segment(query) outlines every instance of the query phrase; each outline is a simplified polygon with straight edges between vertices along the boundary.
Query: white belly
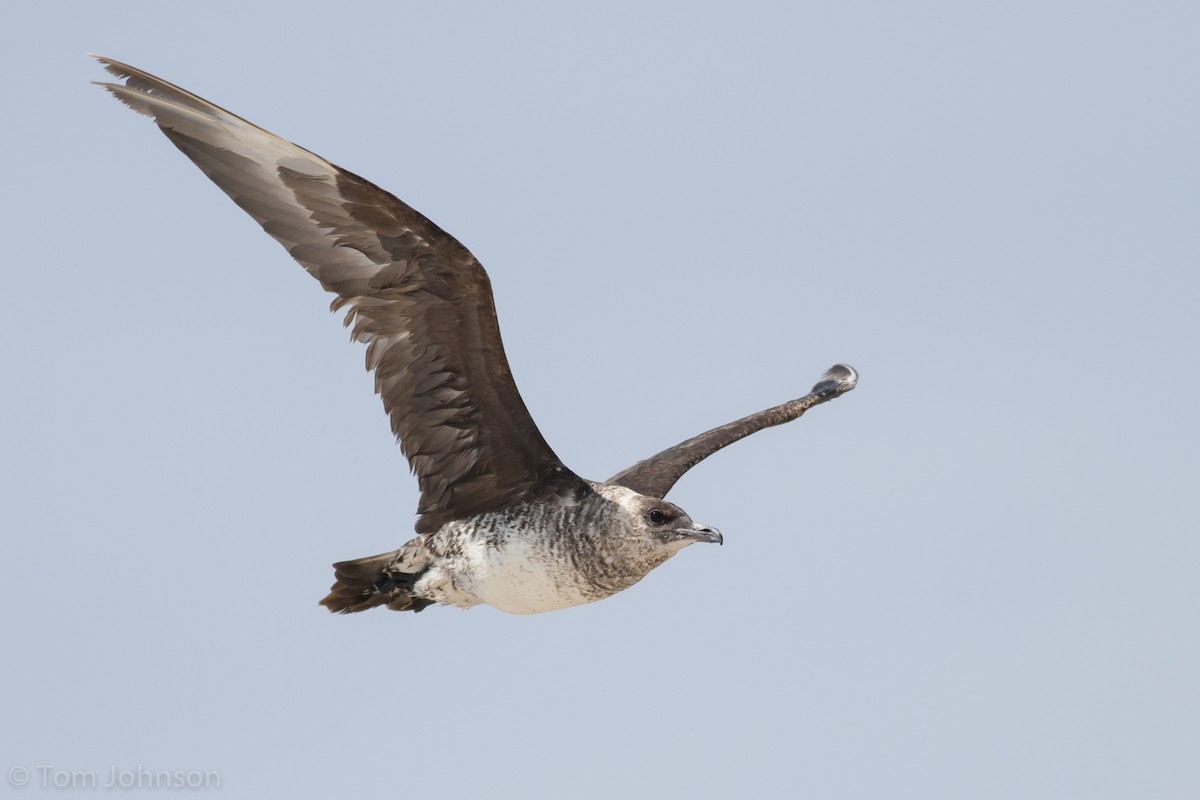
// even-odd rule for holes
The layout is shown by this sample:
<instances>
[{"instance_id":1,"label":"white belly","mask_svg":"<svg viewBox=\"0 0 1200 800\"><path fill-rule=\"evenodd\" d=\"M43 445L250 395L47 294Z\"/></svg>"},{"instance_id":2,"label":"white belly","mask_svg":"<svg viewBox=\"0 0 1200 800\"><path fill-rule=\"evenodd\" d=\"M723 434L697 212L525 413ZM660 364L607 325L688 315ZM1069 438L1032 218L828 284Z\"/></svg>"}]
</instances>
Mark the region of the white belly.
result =
<instances>
[{"instance_id":1,"label":"white belly","mask_svg":"<svg viewBox=\"0 0 1200 800\"><path fill-rule=\"evenodd\" d=\"M512 538L501 548L487 546L482 542L470 543L455 560L453 584L459 592L470 597L474 602L462 603L461 599L448 597L446 601L459 605L473 605L480 602L510 613L529 614L555 610L598 600L608 594L579 581L578 575L565 563L554 558L551 553L523 538Z\"/></svg>"}]
</instances>

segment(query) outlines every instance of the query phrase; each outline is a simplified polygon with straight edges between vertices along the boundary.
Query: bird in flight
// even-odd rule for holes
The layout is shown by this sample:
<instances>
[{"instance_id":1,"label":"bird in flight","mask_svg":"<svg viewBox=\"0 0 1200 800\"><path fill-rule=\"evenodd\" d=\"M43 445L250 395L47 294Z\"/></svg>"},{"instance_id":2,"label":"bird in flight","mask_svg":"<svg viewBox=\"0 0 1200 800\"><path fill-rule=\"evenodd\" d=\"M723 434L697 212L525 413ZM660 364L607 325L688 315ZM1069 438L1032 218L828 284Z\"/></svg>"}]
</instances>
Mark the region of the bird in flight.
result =
<instances>
[{"instance_id":1,"label":"bird in flight","mask_svg":"<svg viewBox=\"0 0 1200 800\"><path fill-rule=\"evenodd\" d=\"M466 608L483 603L514 614L545 612L599 600L626 589L690 543L724 541L719 530L699 523L664 497L683 474L716 451L763 428L788 422L856 387L857 372L841 363L828 370L807 395L708 431L639 462L603 482L582 479L563 464L543 438L518 393L502 345L489 279L480 263L462 244L401 200L372 183L177 86L110 58L96 57L118 81L99 83L130 108L153 119L161 132L334 296L332 310L344 309L353 339L366 344L366 361L401 448L420 485L416 536L395 551L334 564L336 582L321 603L333 612L355 612L379 606L416 612L436 602Z\"/></svg>"}]
</instances>

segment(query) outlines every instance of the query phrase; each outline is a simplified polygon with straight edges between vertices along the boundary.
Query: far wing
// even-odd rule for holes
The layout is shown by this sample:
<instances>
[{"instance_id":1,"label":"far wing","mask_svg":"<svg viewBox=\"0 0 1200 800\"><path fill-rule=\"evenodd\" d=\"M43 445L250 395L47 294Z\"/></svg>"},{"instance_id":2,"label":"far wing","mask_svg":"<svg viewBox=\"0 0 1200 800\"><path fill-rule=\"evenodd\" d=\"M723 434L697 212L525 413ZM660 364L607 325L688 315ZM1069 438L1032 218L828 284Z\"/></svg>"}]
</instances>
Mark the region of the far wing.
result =
<instances>
[{"instance_id":1,"label":"far wing","mask_svg":"<svg viewBox=\"0 0 1200 800\"><path fill-rule=\"evenodd\" d=\"M857 374L849 365L838 364L828 370L806 396L751 415L701 434L642 461L613 476L606 482L623 486L645 495L662 498L666 495L683 474L717 451L759 430L795 420L812 407L833 399L853 389L857 382Z\"/></svg>"}]
</instances>

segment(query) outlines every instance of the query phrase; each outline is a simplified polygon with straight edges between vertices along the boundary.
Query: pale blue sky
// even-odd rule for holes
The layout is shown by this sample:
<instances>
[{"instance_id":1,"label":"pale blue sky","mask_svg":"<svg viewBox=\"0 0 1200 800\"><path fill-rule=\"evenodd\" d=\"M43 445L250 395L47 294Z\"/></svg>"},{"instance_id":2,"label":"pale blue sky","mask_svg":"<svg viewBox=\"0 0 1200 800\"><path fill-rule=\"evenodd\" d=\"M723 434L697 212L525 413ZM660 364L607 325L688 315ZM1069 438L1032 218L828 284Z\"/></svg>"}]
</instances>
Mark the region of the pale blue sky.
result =
<instances>
[{"instance_id":1,"label":"pale blue sky","mask_svg":"<svg viewBox=\"0 0 1200 800\"><path fill-rule=\"evenodd\" d=\"M1200 342L1200 7L1190 3L499 4L215 3L200 5L6 3L0 11L5 97L7 304L0 341L9 386L0 423L6 661L0 739L3 768L217 770L229 797L434 797L1195 798L1200 791L1198 346ZM417 494L361 363L319 287L154 129L87 82L104 76L85 51L129 61L206 97L392 190L468 245L491 272L509 357L524 397L549 442L575 471L597 479L710 426L801 394L835 360L860 369L860 389L793 425L755 435L690 472L670 496L699 520L723 529L726 547L692 547L629 591L596 605L531 617L451 609L332 617L316 605L331 581L329 562L393 549L410 536Z\"/></svg>"}]
</instances>

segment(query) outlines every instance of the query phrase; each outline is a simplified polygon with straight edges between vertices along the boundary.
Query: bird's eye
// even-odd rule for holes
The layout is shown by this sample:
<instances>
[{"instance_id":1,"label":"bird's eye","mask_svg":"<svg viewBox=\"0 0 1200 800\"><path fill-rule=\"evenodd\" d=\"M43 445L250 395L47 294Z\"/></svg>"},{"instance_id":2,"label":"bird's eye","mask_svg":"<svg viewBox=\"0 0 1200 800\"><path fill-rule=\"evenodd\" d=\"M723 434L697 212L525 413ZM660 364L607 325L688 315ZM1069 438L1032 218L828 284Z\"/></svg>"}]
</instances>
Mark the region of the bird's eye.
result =
<instances>
[{"instance_id":1,"label":"bird's eye","mask_svg":"<svg viewBox=\"0 0 1200 800\"><path fill-rule=\"evenodd\" d=\"M662 510L656 508L648 512L646 516L647 519L651 524L656 526L664 524L666 517Z\"/></svg>"}]
</instances>

